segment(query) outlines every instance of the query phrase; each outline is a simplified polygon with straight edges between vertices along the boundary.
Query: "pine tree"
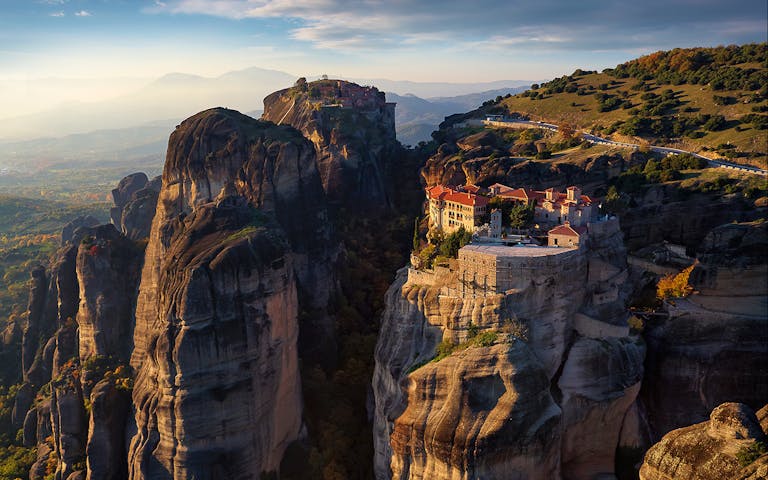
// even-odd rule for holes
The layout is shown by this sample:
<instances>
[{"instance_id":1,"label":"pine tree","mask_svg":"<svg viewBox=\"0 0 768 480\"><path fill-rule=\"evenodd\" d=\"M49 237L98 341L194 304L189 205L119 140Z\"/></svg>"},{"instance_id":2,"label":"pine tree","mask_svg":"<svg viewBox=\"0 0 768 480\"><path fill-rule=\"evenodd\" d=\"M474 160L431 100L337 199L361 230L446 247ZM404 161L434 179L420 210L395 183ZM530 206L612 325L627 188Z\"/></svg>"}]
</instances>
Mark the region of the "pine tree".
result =
<instances>
[{"instance_id":1,"label":"pine tree","mask_svg":"<svg viewBox=\"0 0 768 480\"><path fill-rule=\"evenodd\" d=\"M419 219L417 216L414 221L413 244L413 250L414 252L418 252L420 246L419 225Z\"/></svg>"}]
</instances>

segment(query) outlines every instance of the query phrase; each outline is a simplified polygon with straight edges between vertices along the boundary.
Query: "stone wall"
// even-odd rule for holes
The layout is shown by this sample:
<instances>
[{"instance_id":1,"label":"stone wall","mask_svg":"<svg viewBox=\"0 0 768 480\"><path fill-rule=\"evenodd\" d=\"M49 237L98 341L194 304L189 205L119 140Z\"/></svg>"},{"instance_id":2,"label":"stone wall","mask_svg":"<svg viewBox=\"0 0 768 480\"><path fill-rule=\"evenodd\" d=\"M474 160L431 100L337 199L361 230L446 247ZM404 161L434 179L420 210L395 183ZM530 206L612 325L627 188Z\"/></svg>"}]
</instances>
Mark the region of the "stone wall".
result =
<instances>
[{"instance_id":1,"label":"stone wall","mask_svg":"<svg viewBox=\"0 0 768 480\"><path fill-rule=\"evenodd\" d=\"M509 249L509 255L477 252L464 248L459 251L458 276L462 293L476 294L480 293L489 294L501 293L526 287L531 278L536 275L558 276L567 270L566 263L582 255L580 249L551 249L547 247L499 247L500 250ZM520 254L517 250L531 248L531 255ZM539 253L541 248L547 248L552 252L543 255ZM516 253L511 253L514 249Z\"/></svg>"}]
</instances>

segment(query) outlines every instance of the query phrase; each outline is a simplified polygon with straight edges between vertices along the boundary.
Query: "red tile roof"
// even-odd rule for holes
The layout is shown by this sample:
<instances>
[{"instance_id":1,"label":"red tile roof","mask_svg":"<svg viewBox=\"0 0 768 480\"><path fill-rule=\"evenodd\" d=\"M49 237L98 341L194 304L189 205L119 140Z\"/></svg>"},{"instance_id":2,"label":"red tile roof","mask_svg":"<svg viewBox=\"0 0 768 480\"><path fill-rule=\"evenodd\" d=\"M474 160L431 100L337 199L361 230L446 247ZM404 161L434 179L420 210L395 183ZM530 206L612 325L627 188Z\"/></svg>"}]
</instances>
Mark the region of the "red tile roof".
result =
<instances>
[{"instance_id":1,"label":"red tile roof","mask_svg":"<svg viewBox=\"0 0 768 480\"><path fill-rule=\"evenodd\" d=\"M579 237L587 232L587 227L583 226L572 227L567 222L566 224L558 226L548 231L548 235L557 235L572 236Z\"/></svg>"},{"instance_id":2,"label":"red tile roof","mask_svg":"<svg viewBox=\"0 0 768 480\"><path fill-rule=\"evenodd\" d=\"M547 190L554 190L550 189L540 191L524 188L518 188L514 189L498 183L488 187L492 189L495 187L499 189L498 197L512 199L522 201L536 200L539 205L546 201ZM556 204L571 203L568 197L567 193L562 193L558 192L552 202ZM580 195L580 202L588 206L594 202L588 195ZM579 188L572 186L565 190L572 190Z\"/></svg>"},{"instance_id":3,"label":"red tile roof","mask_svg":"<svg viewBox=\"0 0 768 480\"><path fill-rule=\"evenodd\" d=\"M468 184L463 187L463 191L475 194L479 193L480 187L470 184Z\"/></svg>"},{"instance_id":4,"label":"red tile roof","mask_svg":"<svg viewBox=\"0 0 768 480\"><path fill-rule=\"evenodd\" d=\"M449 192L453 192L453 190L447 187L440 185L436 185L428 188L426 190L429 197L435 199L441 199L443 195Z\"/></svg>"},{"instance_id":5,"label":"red tile roof","mask_svg":"<svg viewBox=\"0 0 768 480\"><path fill-rule=\"evenodd\" d=\"M437 185L427 189L428 196L432 199L435 199L453 202L468 206L485 206L489 203L489 199L487 197L466 192L458 192L442 185Z\"/></svg>"},{"instance_id":6,"label":"red tile roof","mask_svg":"<svg viewBox=\"0 0 768 480\"><path fill-rule=\"evenodd\" d=\"M528 189L522 188L516 188L518 189L504 191L497 196L504 198L509 198L522 201L538 200L544 198L544 192L540 192Z\"/></svg>"}]
</instances>

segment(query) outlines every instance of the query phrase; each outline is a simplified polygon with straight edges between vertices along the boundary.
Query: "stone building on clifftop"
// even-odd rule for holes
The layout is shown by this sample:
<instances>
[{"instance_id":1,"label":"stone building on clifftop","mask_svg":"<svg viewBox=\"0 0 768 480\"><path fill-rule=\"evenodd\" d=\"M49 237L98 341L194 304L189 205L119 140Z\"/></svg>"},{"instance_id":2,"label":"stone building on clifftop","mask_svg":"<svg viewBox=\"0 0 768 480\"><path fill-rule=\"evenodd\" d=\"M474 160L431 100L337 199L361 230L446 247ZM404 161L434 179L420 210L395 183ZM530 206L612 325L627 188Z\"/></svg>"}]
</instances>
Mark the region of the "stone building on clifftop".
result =
<instances>
[{"instance_id":1,"label":"stone building on clifftop","mask_svg":"<svg viewBox=\"0 0 768 480\"><path fill-rule=\"evenodd\" d=\"M566 189L566 193L559 192L553 188L540 191L524 188L513 188L497 183L489 187L491 195L517 203L531 204L535 205L534 216L534 222L541 224L551 224L568 222L573 226L583 226L593 219L597 212L592 198L586 195L582 195L580 187L570 186Z\"/></svg>"},{"instance_id":2,"label":"stone building on clifftop","mask_svg":"<svg viewBox=\"0 0 768 480\"><path fill-rule=\"evenodd\" d=\"M427 197L429 204L430 225L441 230L446 233L451 233L463 227L469 232L474 232L476 226L480 226L481 218L486 214L486 209L490 198L466 191L462 192L440 185L427 188Z\"/></svg>"}]
</instances>

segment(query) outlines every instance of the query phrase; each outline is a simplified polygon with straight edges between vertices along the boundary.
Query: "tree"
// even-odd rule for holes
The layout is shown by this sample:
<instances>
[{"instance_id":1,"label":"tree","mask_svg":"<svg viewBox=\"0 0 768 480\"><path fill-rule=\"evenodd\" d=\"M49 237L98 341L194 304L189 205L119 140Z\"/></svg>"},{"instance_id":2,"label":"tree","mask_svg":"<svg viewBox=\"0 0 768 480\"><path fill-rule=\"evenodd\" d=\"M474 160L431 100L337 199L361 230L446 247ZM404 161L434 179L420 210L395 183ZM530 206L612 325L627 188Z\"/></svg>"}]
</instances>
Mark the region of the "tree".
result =
<instances>
[{"instance_id":1,"label":"tree","mask_svg":"<svg viewBox=\"0 0 768 480\"><path fill-rule=\"evenodd\" d=\"M535 207L533 204L527 205L520 203L518 203L511 208L509 215L509 223L512 228L519 229L526 228L532 223L534 216L534 211Z\"/></svg>"},{"instance_id":2,"label":"tree","mask_svg":"<svg viewBox=\"0 0 768 480\"><path fill-rule=\"evenodd\" d=\"M495 209L501 210L502 226L509 226L509 214L511 211L513 205L511 201L506 201L502 198L498 196L491 198L488 205L486 209L486 214L483 220L483 223L490 223L490 212Z\"/></svg>"},{"instance_id":3,"label":"tree","mask_svg":"<svg viewBox=\"0 0 768 480\"><path fill-rule=\"evenodd\" d=\"M685 297L693 293L693 288L689 283L690 274L694 268L694 264L679 273L675 275L667 275L660 279L657 285L657 291L656 296L660 299L664 299Z\"/></svg>"},{"instance_id":4,"label":"tree","mask_svg":"<svg viewBox=\"0 0 768 480\"><path fill-rule=\"evenodd\" d=\"M414 252L418 252L420 246L419 223L419 219L417 216L414 221L413 244L413 250Z\"/></svg>"},{"instance_id":5,"label":"tree","mask_svg":"<svg viewBox=\"0 0 768 480\"><path fill-rule=\"evenodd\" d=\"M456 231L445 237L445 239L440 243L439 250L440 254L446 257L455 258L458 256L458 250L471 241L472 234L464 229L463 225Z\"/></svg>"},{"instance_id":6,"label":"tree","mask_svg":"<svg viewBox=\"0 0 768 480\"><path fill-rule=\"evenodd\" d=\"M627 205L625 200L623 199L614 185L612 185L609 189L604 200L602 209L606 213L610 214L614 214L621 213L625 209Z\"/></svg>"}]
</instances>

